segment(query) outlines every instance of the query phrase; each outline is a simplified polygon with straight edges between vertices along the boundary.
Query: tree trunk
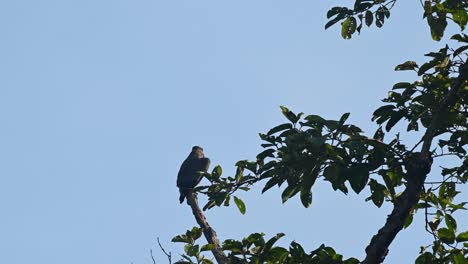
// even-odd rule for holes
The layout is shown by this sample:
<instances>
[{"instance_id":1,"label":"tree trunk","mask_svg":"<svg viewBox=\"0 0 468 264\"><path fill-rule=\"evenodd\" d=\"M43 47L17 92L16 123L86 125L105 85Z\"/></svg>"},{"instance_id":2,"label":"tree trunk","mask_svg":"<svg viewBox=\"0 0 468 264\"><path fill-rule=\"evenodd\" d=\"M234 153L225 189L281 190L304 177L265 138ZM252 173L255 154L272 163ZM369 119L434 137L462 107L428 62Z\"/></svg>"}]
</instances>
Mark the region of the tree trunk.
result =
<instances>
[{"instance_id":1,"label":"tree trunk","mask_svg":"<svg viewBox=\"0 0 468 264\"><path fill-rule=\"evenodd\" d=\"M214 249L211 250L218 264L225 264L229 263L226 256L221 248L217 235L215 231L208 223L203 213L198 204L198 200L196 195L193 191L189 191L187 195L187 201L188 205L192 208L192 212L197 222L203 231L205 237L208 242L209 243L214 245Z\"/></svg>"}]
</instances>

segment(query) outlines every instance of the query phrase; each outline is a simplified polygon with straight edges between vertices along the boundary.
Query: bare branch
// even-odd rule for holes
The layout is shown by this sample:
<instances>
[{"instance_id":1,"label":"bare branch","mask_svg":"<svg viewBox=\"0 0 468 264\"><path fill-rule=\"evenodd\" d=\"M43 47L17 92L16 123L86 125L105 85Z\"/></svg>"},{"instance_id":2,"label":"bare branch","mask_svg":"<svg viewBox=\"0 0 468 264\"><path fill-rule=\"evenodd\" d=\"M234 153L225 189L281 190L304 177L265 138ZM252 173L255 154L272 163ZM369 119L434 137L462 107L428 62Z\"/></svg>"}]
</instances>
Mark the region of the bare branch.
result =
<instances>
[{"instance_id":1,"label":"bare branch","mask_svg":"<svg viewBox=\"0 0 468 264\"><path fill-rule=\"evenodd\" d=\"M198 204L198 200L195 192L190 190L187 195L187 202L190 207L195 218L197 222L203 231L205 237L208 242L209 243L214 245L214 248L211 250L215 258L219 264L227 264L228 262L227 258L222 249L216 233L214 229L210 226L206 220L206 218L203 213Z\"/></svg>"},{"instance_id":2,"label":"bare branch","mask_svg":"<svg viewBox=\"0 0 468 264\"><path fill-rule=\"evenodd\" d=\"M172 262L172 254L171 252L167 253L167 252L161 244L160 241L159 237L157 237L157 241L159 246L162 251L166 256L168 259L169 264L173 263ZM154 259L153 260L153 264L155 264Z\"/></svg>"},{"instance_id":3,"label":"bare branch","mask_svg":"<svg viewBox=\"0 0 468 264\"><path fill-rule=\"evenodd\" d=\"M153 264L156 264L156 262L153 255L152 249L150 249L150 254Z\"/></svg>"}]
</instances>

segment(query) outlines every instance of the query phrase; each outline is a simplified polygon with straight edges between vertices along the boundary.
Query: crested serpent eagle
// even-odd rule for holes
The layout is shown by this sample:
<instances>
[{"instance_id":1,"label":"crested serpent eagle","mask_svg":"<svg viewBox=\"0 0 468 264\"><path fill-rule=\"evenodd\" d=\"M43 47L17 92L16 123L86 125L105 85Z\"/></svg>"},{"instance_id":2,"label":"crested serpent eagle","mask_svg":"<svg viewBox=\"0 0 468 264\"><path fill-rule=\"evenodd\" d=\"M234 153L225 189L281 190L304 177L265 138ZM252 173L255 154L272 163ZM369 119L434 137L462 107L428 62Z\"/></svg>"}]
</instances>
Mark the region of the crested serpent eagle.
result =
<instances>
[{"instance_id":1,"label":"crested serpent eagle","mask_svg":"<svg viewBox=\"0 0 468 264\"><path fill-rule=\"evenodd\" d=\"M204 156L203 148L198 146L194 146L191 152L187 158L183 162L178 173L177 180L177 187L179 187L180 195L179 201L182 203L189 192L202 180L203 176L200 172L206 172L208 169L210 164L210 160Z\"/></svg>"}]
</instances>

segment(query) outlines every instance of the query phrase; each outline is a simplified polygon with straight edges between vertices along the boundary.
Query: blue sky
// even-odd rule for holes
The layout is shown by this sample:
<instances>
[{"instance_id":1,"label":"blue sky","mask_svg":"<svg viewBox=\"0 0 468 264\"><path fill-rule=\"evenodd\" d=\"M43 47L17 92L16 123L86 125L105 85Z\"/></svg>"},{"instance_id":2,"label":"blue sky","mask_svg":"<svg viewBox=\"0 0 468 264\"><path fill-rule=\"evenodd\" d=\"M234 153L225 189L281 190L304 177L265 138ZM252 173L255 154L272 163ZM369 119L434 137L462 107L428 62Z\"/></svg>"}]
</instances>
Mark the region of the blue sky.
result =
<instances>
[{"instance_id":1,"label":"blue sky","mask_svg":"<svg viewBox=\"0 0 468 264\"><path fill-rule=\"evenodd\" d=\"M156 236L176 257L182 248L168 241L196 224L187 206L179 204L175 180L178 169L193 145L201 145L214 164L222 165L226 174L233 173L235 161L243 159L253 159L260 149L258 134L283 121L278 107L283 104L295 111L337 118L344 112L352 112L350 120L372 134L371 113L395 82L415 79L414 75L392 71L394 66L408 59L421 61L423 54L442 45L432 41L417 1L400 2L382 30L364 28L363 33L349 41L341 39L338 27L324 31L326 10L339 1L221 1L91 0L29 1L16 0L0 2L0 210L0 254L4 263L14 264L31 263L127 263L150 264L149 249L154 248L158 263L166 263L156 246ZM327 184L319 182L314 188L314 202L310 209L304 209L296 198L282 205L278 189L261 196L259 190L239 195L247 203L247 214L242 217L235 207L215 209L207 212L207 218L222 239L240 238L252 232L265 232L268 237L280 232L286 233L284 244L296 239L310 251L324 242L346 256L363 257L365 248L371 237L382 225L391 208L387 206L378 209L363 200L366 196L335 194ZM428 240L419 217L414 225L400 234L390 249L387 263L407 263Z\"/></svg>"}]
</instances>

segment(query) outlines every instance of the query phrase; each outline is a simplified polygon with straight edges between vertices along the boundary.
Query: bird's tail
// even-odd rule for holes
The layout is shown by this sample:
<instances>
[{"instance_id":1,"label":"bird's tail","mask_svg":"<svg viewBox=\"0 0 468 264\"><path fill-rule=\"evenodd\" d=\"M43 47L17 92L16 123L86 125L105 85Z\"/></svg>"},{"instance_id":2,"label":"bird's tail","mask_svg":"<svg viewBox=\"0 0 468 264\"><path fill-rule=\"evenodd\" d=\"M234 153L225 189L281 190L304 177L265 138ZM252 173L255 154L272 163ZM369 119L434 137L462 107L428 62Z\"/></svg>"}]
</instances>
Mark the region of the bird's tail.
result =
<instances>
[{"instance_id":1,"label":"bird's tail","mask_svg":"<svg viewBox=\"0 0 468 264\"><path fill-rule=\"evenodd\" d=\"M180 190L180 194L179 201L181 205L184 201L186 196L186 192L185 192L182 190Z\"/></svg>"}]
</instances>

